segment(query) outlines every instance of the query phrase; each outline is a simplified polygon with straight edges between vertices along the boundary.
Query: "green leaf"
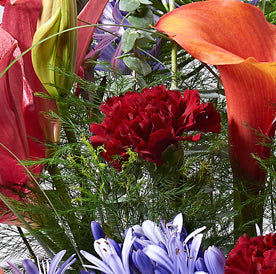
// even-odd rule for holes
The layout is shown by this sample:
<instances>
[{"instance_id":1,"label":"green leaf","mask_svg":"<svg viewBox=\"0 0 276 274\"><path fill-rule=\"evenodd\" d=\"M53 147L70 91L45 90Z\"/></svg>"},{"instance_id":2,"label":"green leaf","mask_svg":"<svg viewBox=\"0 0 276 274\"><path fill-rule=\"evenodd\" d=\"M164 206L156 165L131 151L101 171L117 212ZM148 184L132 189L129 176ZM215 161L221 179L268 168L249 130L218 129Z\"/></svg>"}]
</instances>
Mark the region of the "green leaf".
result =
<instances>
[{"instance_id":1,"label":"green leaf","mask_svg":"<svg viewBox=\"0 0 276 274\"><path fill-rule=\"evenodd\" d=\"M122 36L122 41L121 39L122 45L122 49L124 53L128 52L132 49L133 49L135 42L139 36L139 33L135 30L131 29L127 29Z\"/></svg>"},{"instance_id":2,"label":"green leaf","mask_svg":"<svg viewBox=\"0 0 276 274\"><path fill-rule=\"evenodd\" d=\"M151 71L151 67L150 66L146 61L141 59L137 57L131 56L126 56L128 57L124 57L123 60L128 67L133 70L143 75L144 76L148 75Z\"/></svg>"},{"instance_id":3,"label":"green leaf","mask_svg":"<svg viewBox=\"0 0 276 274\"><path fill-rule=\"evenodd\" d=\"M125 11L131 12L137 9L140 5L140 1L138 0L120 0L119 3L119 9Z\"/></svg>"},{"instance_id":4,"label":"green leaf","mask_svg":"<svg viewBox=\"0 0 276 274\"><path fill-rule=\"evenodd\" d=\"M153 24L153 14L151 10L145 6L142 6L144 7L132 13L128 18L129 23L135 27L140 28L145 28L149 27L149 25Z\"/></svg>"},{"instance_id":5,"label":"green leaf","mask_svg":"<svg viewBox=\"0 0 276 274\"><path fill-rule=\"evenodd\" d=\"M147 4L145 5L149 4L152 4L152 2L148 0L139 0L141 4Z\"/></svg>"},{"instance_id":6,"label":"green leaf","mask_svg":"<svg viewBox=\"0 0 276 274\"><path fill-rule=\"evenodd\" d=\"M138 29L139 36L137 40L137 46L143 48L149 43L151 42L156 43L156 38L152 36L156 34L149 33L145 31L139 30Z\"/></svg>"}]
</instances>

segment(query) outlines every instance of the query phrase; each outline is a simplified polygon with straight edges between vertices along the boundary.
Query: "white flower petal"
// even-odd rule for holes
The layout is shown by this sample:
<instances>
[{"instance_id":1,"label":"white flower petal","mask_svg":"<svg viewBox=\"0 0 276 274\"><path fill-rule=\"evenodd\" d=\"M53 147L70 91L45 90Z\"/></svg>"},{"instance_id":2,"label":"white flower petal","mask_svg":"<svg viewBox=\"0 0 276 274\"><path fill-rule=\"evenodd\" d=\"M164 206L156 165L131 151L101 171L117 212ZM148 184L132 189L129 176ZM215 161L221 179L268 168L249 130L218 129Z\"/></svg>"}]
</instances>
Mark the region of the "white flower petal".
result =
<instances>
[{"instance_id":1,"label":"white flower petal","mask_svg":"<svg viewBox=\"0 0 276 274\"><path fill-rule=\"evenodd\" d=\"M101 271L107 274L114 274L111 268L102 261L101 260L97 258L93 255L85 251L81 250L80 253L90 262L96 266L97 267L91 266L85 266L87 267L100 270Z\"/></svg>"},{"instance_id":2,"label":"white flower petal","mask_svg":"<svg viewBox=\"0 0 276 274\"><path fill-rule=\"evenodd\" d=\"M190 239L194 237L198 234L202 232L202 231L206 229L206 226L204 226L202 227L197 229L191 233L187 236L184 242L184 244L188 244L187 243Z\"/></svg>"},{"instance_id":3,"label":"white flower petal","mask_svg":"<svg viewBox=\"0 0 276 274\"><path fill-rule=\"evenodd\" d=\"M180 233L182 231L183 223L183 217L182 213L180 213L174 217L173 221L173 225L175 228L175 226L177 227L176 231Z\"/></svg>"},{"instance_id":4,"label":"white flower petal","mask_svg":"<svg viewBox=\"0 0 276 274\"><path fill-rule=\"evenodd\" d=\"M147 220L143 222L142 226L144 233L144 235L154 243L157 244L160 242L166 243L163 235L160 230L160 229L157 225L157 224L149 220Z\"/></svg>"}]
</instances>

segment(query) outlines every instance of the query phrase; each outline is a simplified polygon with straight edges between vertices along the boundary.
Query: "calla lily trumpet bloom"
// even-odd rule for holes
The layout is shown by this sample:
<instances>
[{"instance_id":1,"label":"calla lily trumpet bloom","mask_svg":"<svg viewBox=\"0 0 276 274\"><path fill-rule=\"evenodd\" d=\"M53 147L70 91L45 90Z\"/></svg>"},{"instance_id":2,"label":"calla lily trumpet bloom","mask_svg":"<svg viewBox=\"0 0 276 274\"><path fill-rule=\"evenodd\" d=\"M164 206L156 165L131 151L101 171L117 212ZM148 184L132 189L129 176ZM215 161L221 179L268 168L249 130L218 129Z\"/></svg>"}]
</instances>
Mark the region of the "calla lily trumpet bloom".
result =
<instances>
[{"instance_id":1,"label":"calla lily trumpet bloom","mask_svg":"<svg viewBox=\"0 0 276 274\"><path fill-rule=\"evenodd\" d=\"M265 174L251 154L254 154L262 158L269 157L271 151L260 144L265 140L260 137L260 133L270 138L274 136L275 129L276 77L276 26L267 22L261 10L251 5L234 0L210 0L185 5L163 16L156 24L156 29L167 34L194 57L205 63L216 65L219 71L225 91L226 97L229 128L229 152L234 178L247 182L251 189L250 193L257 194L265 179Z\"/></svg>"}]
</instances>

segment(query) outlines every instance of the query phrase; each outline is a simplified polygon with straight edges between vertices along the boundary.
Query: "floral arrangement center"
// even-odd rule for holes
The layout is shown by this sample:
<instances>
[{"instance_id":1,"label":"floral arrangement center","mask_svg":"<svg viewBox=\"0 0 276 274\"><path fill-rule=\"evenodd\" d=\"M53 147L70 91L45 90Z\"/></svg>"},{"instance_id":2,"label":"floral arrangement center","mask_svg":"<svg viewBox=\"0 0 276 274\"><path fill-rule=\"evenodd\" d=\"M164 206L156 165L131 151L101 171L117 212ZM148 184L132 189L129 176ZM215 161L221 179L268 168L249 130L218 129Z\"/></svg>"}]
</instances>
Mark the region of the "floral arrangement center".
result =
<instances>
[{"instance_id":1,"label":"floral arrangement center","mask_svg":"<svg viewBox=\"0 0 276 274\"><path fill-rule=\"evenodd\" d=\"M201 103L199 94L197 90L185 90L183 96L179 90L169 90L163 85L150 88L144 88L141 93L135 92L128 92L124 95L116 96L107 99L105 103L100 106L100 110L105 114L105 118L101 124L91 123L91 131L94 135L90 139L94 147L97 147L105 144L105 150L102 154L106 160L111 162L114 167L120 170L121 164L120 159L113 160L115 155L120 155L122 160L128 160L127 148L132 148L142 158L159 166L163 165L162 153L171 145L177 145L178 141L184 140L197 141L201 139L202 133L210 132L219 133L221 129L220 123L221 119L219 113L216 111L211 103ZM190 135L190 131L201 131L194 135Z\"/></svg>"}]
</instances>

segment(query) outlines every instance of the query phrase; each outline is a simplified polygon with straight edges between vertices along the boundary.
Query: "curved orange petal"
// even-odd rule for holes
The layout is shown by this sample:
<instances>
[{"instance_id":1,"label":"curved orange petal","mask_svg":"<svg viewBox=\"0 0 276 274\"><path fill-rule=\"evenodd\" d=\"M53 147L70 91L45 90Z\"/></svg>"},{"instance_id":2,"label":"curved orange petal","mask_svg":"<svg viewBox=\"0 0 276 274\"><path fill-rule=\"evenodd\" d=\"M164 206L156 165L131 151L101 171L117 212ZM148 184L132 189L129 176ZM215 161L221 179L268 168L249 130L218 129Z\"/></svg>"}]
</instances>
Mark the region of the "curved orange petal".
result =
<instances>
[{"instance_id":1,"label":"curved orange petal","mask_svg":"<svg viewBox=\"0 0 276 274\"><path fill-rule=\"evenodd\" d=\"M210 0L185 5L163 16L156 25L156 29L167 34L193 56L203 62L216 65L220 73L225 90L227 103L227 110L229 126L229 145L230 159L234 174L237 178L263 183L265 175L251 155L251 153L264 157L269 154L259 145L263 140L257 136L257 132L267 134L275 118L276 88L276 26L268 23L260 9L236 0Z\"/></svg>"},{"instance_id":2,"label":"curved orange petal","mask_svg":"<svg viewBox=\"0 0 276 274\"><path fill-rule=\"evenodd\" d=\"M258 63L254 58L249 58L241 64L219 66L219 70L225 90L227 105L227 109L229 132L229 150L232 167L235 175L242 179L248 178L251 181L263 182L265 175L251 155L252 153L263 158L270 155L264 154L262 146L259 144L264 141L259 134L266 135L275 118L276 88L276 63Z\"/></svg>"},{"instance_id":3,"label":"curved orange petal","mask_svg":"<svg viewBox=\"0 0 276 274\"><path fill-rule=\"evenodd\" d=\"M246 4L236 0L208 0L210 1L197 2L185 5L163 16L156 24L156 29L167 34L188 52L193 56L203 62L215 65L239 63L248 58L253 57L260 62L267 62L276 61L276 35L275 26L267 22L261 10L249 4Z\"/></svg>"}]
</instances>

